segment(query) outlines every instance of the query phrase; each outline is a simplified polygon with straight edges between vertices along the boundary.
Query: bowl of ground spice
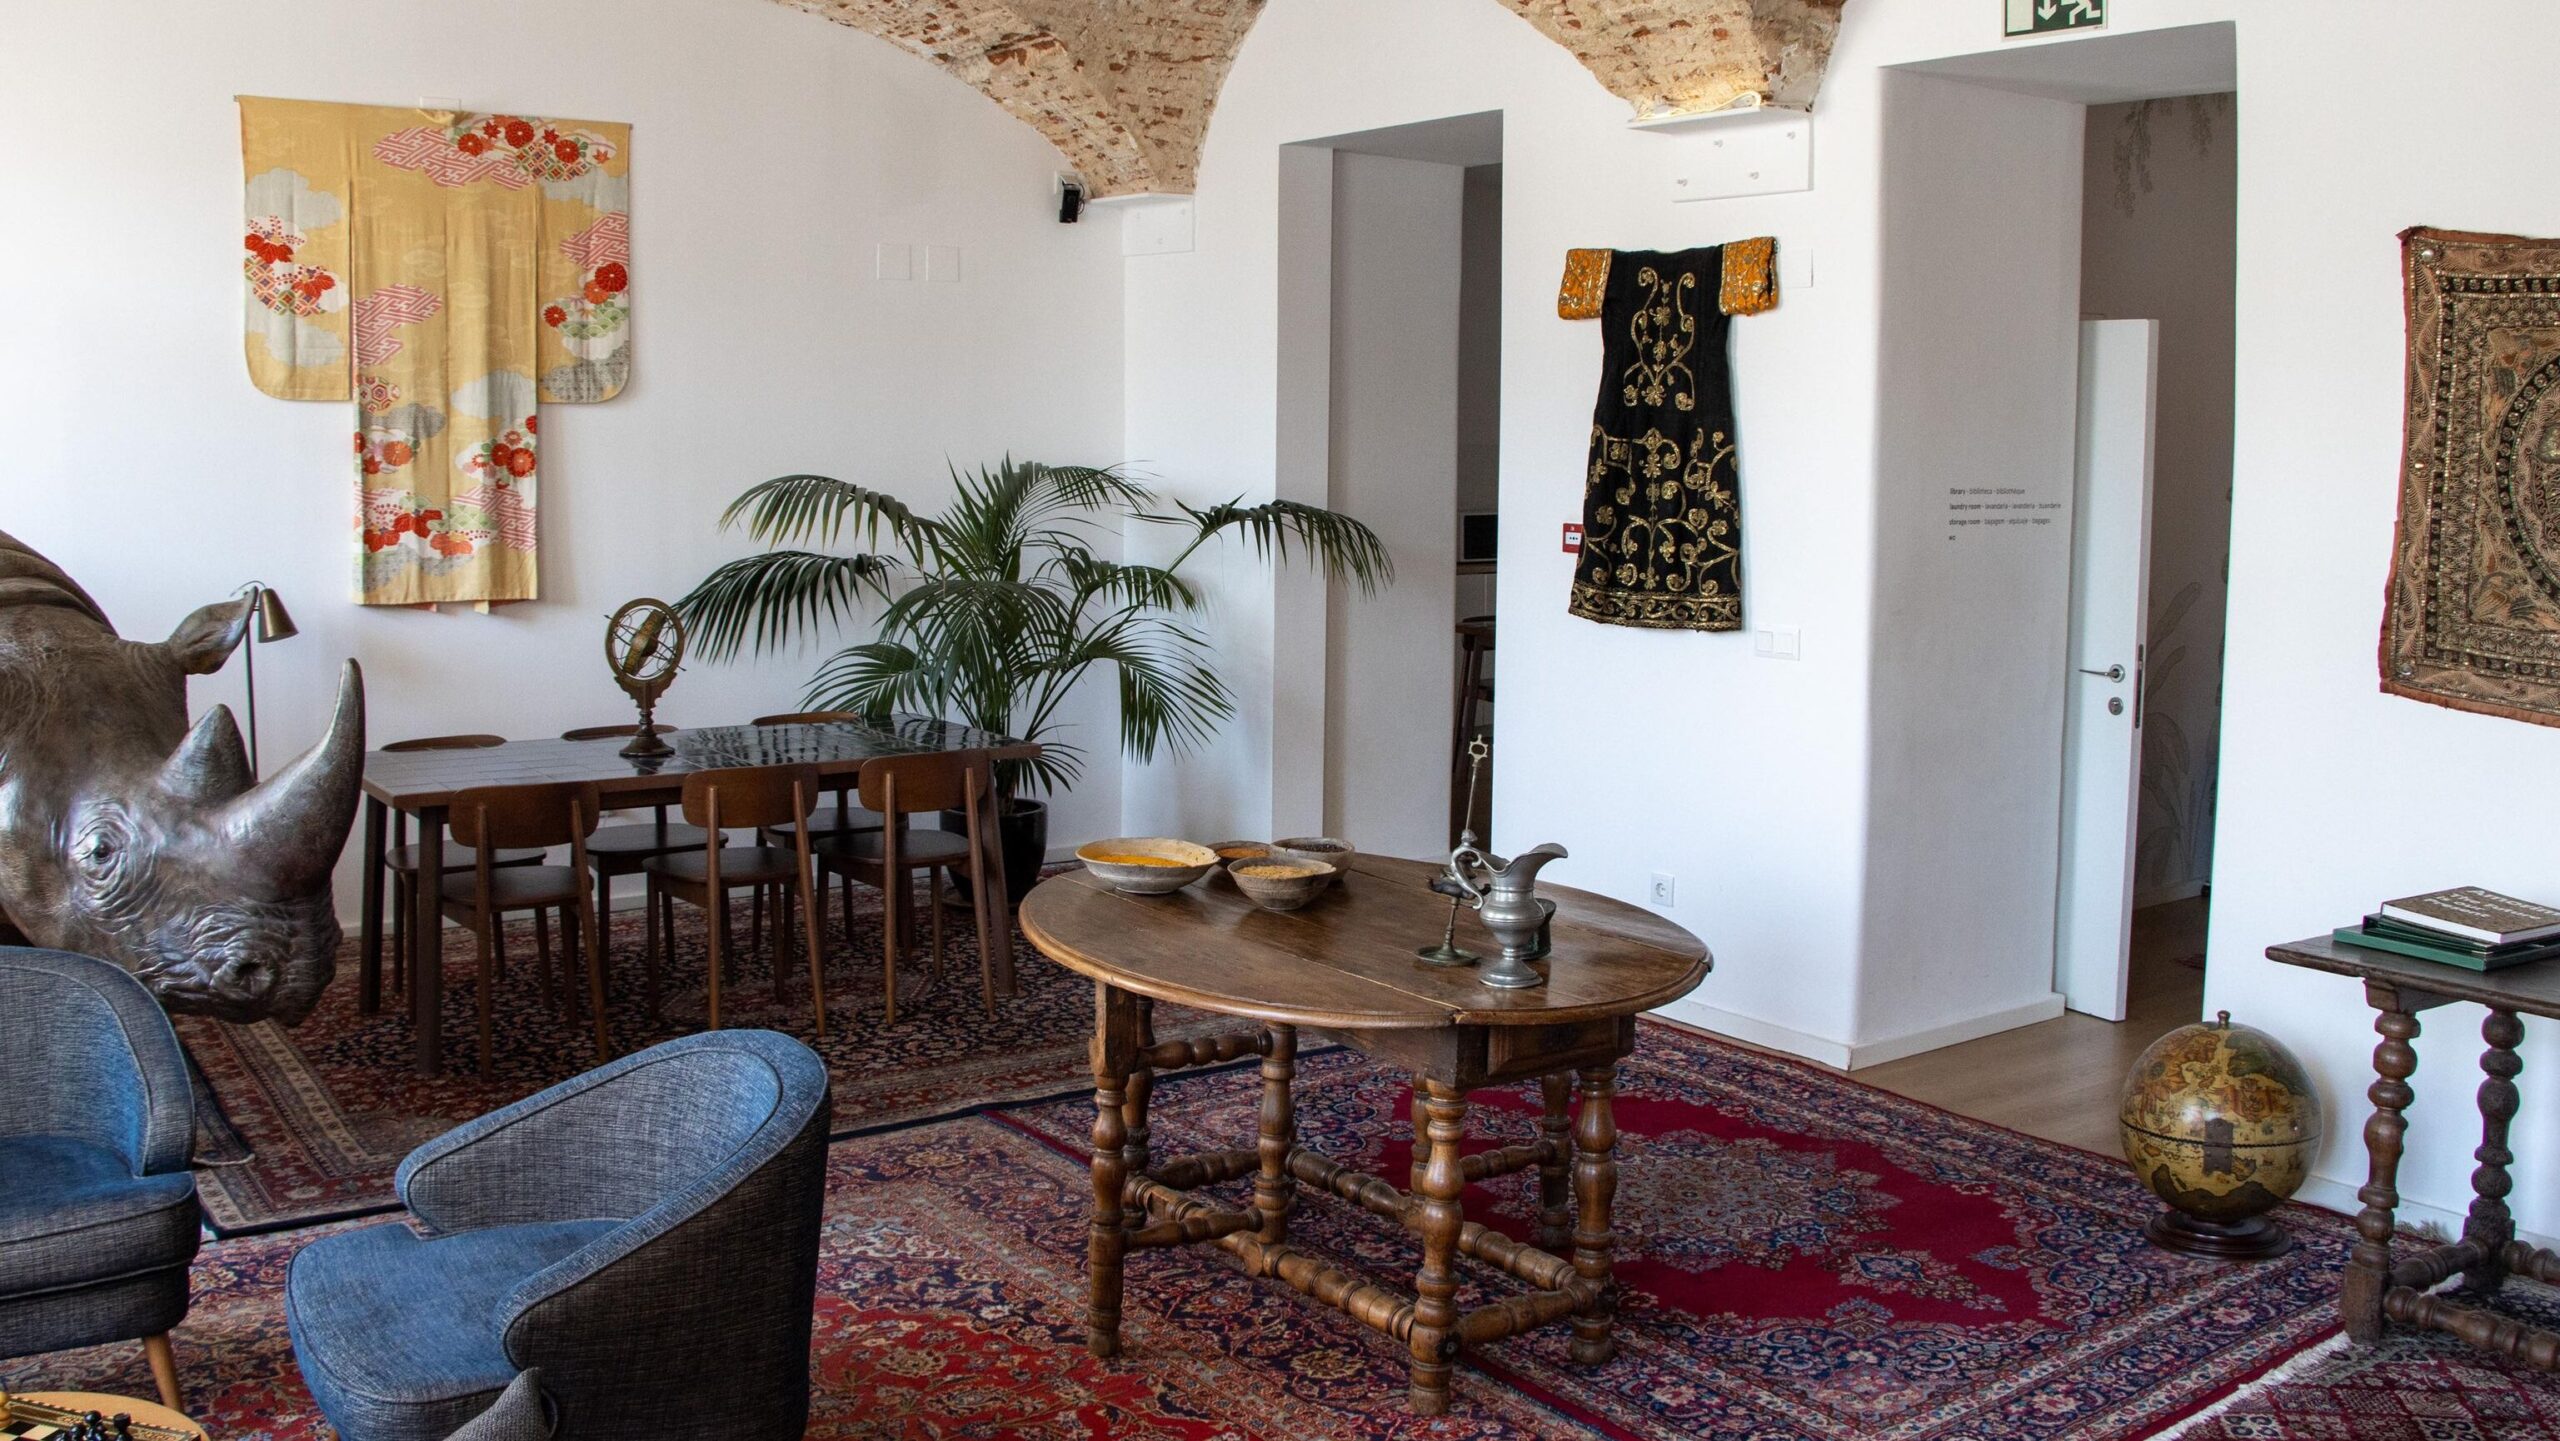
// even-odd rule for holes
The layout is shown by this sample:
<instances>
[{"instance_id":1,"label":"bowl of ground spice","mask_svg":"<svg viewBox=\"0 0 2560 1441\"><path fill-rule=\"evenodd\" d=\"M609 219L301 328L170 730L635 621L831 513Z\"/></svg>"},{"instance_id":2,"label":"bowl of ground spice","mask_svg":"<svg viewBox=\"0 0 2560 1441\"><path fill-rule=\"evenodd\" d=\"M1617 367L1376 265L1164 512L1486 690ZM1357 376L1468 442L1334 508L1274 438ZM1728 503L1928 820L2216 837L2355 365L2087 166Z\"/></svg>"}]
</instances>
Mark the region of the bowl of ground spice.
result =
<instances>
[{"instance_id":1,"label":"bowl of ground spice","mask_svg":"<svg viewBox=\"0 0 2560 1441\"><path fill-rule=\"evenodd\" d=\"M1178 839L1153 837L1145 838L1119 838L1089 842L1074 853L1092 873L1117 890L1133 894L1164 894L1176 891L1203 877L1219 861L1216 853L1206 846Z\"/></svg>"},{"instance_id":2,"label":"bowl of ground spice","mask_svg":"<svg viewBox=\"0 0 2560 1441\"><path fill-rule=\"evenodd\" d=\"M1226 873L1247 897L1266 910L1289 911L1301 908L1323 893L1336 874L1334 866L1323 862L1292 859L1278 856L1242 859L1229 863Z\"/></svg>"}]
</instances>

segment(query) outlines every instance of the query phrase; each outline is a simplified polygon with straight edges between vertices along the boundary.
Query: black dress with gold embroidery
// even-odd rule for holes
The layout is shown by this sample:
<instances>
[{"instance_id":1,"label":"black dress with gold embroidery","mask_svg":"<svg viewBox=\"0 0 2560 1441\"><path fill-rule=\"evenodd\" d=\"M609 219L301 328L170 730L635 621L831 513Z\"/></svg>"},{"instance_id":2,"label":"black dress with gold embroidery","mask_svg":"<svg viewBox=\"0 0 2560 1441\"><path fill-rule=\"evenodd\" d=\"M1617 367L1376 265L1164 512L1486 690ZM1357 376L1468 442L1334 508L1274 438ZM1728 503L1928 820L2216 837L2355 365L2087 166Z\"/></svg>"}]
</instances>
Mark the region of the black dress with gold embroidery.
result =
<instances>
[{"instance_id":1,"label":"black dress with gold embroidery","mask_svg":"<svg viewBox=\"0 0 2560 1441\"><path fill-rule=\"evenodd\" d=\"M1756 312L1774 302L1772 243L1764 239L1677 252L1617 252L1606 257L1607 276L1599 310L1606 337L1604 370L1591 436L1584 508L1584 539L1569 606L1570 613L1603 623L1656 629L1729 630L1741 628L1741 536L1731 387L1727 353L1729 314Z\"/></svg>"}]
</instances>

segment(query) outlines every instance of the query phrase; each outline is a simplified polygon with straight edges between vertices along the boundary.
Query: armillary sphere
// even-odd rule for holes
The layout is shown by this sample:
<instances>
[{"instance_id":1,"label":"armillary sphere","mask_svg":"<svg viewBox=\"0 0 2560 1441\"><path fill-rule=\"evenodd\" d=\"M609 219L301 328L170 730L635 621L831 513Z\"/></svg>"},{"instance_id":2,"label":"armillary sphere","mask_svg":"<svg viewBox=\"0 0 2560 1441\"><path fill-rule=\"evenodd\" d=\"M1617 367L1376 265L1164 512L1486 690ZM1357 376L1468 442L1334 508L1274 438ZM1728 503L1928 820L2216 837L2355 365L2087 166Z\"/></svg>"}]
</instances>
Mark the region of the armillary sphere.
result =
<instances>
[{"instance_id":1,"label":"armillary sphere","mask_svg":"<svg viewBox=\"0 0 2560 1441\"><path fill-rule=\"evenodd\" d=\"M672 754L673 748L658 734L653 719L654 707L681 667L687 636L680 618L667 603L650 597L625 602L609 619L605 646L608 663L617 682L639 706L639 725L633 739L619 753L629 758L654 758Z\"/></svg>"}]
</instances>

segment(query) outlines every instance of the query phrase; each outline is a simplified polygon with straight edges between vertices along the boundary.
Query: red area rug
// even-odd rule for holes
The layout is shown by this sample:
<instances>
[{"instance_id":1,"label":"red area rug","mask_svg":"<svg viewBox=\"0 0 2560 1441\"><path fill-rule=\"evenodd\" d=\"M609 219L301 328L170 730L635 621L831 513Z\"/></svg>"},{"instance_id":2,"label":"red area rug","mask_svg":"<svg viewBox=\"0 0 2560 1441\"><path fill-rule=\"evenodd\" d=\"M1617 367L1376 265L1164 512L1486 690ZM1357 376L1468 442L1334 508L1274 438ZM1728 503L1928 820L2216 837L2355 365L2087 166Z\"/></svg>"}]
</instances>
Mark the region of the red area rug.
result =
<instances>
[{"instance_id":1,"label":"red area rug","mask_svg":"<svg viewBox=\"0 0 2560 1441\"><path fill-rule=\"evenodd\" d=\"M429 1080L411 1069L412 1029L405 1002L392 998L372 1017L357 1012L355 941L342 948L339 974L317 1012L298 1028L181 1018L178 1030L206 1085L199 1093L198 1181L210 1222L225 1235L365 1214L396 1205L391 1176L408 1150L456 1125L595 1065L590 1032L543 1003L530 920L510 928L510 967L496 994L492 1075L477 1075L474 951L467 932L446 932L445 1075ZM994 1018L981 1009L975 932L964 909L946 916L946 979L930 991L920 957L901 970L899 1024L883 1023L878 893L857 888L852 936L832 924L825 953L830 1033L823 1044L813 1038L804 950L786 957L784 1000L775 1002L767 951L748 948L749 925L742 905L722 1001L725 1025L769 1027L814 1043L833 1073L837 1134L1090 1087L1091 987L1016 940L1020 996L1000 998ZM635 911L610 924L609 1008L616 1045L628 1050L701 1029L706 1021L703 913L681 905L660 1024L649 1024L642 1003L643 928ZM1211 1019L1165 1007L1168 1036L1217 1028Z\"/></svg>"},{"instance_id":2,"label":"red area rug","mask_svg":"<svg viewBox=\"0 0 2560 1441\"><path fill-rule=\"evenodd\" d=\"M1129 1262L1124 1358L1096 1363L1082 1351L1087 1101L1063 1099L855 1137L834 1147L813 1370L813 1437L1105 1437L1312 1441L1356 1437L1705 1437L1755 1441L2133 1441L2178 1423L2324 1338L2349 1228L2341 1218L2297 1207L2284 1217L2304 1243L2282 1260L2244 1268L2172 1258L2140 1240L2152 1202L2120 1163L1953 1117L1818 1071L1648 1025L1622 1086L1620 1356L1592 1371L1565 1362L1562 1330L1500 1342L1461 1364L1452 1417L1425 1423L1405 1415L1403 1356L1391 1343L1303 1296L1244 1278L1213 1248L1141 1253ZM221 1437L323 1437L292 1365L279 1303L285 1264L302 1235L213 1242L197 1264L197 1308L175 1337L198 1413ZM1308 1142L1392 1179L1407 1165L1405 1084L1353 1052L1304 1058L1298 1114ZM1160 1156L1251 1135L1258 1080L1233 1070L1160 1082L1154 1123ZM1392 1284L1408 1284L1415 1250L1362 1211L1310 1194L1293 1224L1298 1238ZM143 1391L149 1383L137 1345L0 1363L0 1386ZM1518 1175L1469 1192L1470 1215L1525 1235L1535 1179ZM1487 1141L1529 1135L1532 1096L1481 1093ZM1509 1279L1465 1262L1465 1305L1504 1293ZM2428 1431L2228 1431L2226 1436L2427 1436Z\"/></svg>"}]
</instances>

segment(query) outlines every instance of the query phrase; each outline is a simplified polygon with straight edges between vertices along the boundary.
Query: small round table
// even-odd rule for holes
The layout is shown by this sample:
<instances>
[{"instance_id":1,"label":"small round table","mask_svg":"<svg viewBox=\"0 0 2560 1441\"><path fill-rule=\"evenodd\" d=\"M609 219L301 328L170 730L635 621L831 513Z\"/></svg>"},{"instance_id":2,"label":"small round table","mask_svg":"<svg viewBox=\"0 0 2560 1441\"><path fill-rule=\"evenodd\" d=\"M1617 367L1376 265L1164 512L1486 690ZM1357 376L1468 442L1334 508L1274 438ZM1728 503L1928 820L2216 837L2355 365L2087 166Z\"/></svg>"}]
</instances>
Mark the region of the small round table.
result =
<instances>
[{"instance_id":1,"label":"small round table","mask_svg":"<svg viewBox=\"0 0 2560 1441\"><path fill-rule=\"evenodd\" d=\"M1407 1344L1411 1407L1418 1415L1445 1415L1457 1351L1570 1318L1572 1360L1597 1365L1612 1357L1616 1063L1634 1048L1636 1015L1689 993L1713 964L1699 939L1644 910L1573 889L1547 890L1557 904L1547 985L1505 991L1480 984L1476 969L1424 965L1415 950L1440 940L1451 903L1428 887L1438 865L1361 855L1331 892L1299 912L1264 912L1218 876L1165 897L1123 895L1085 871L1055 877L1036 888L1021 907L1022 932L1045 956L1095 981L1097 996L1088 1341L1096 1357L1119 1353L1123 1258L1130 1250L1211 1242L1236 1255L1249 1275L1274 1277ZM1297 1145L1290 1089L1300 1034L1348 1044L1414 1074L1412 1194ZM1260 1055L1263 1092L1256 1146L1158 1162L1149 1151L1147 1108L1156 1074ZM1301 1183L1347 1200L1417 1233L1423 1250L1413 1294L1383 1288L1289 1243L1287 1217ZM1539 1140L1462 1156L1469 1089L1538 1080L1544 1110ZM1541 1209L1533 1246L1465 1220L1460 1199L1467 1183L1537 1167ZM1156 1042L1150 1012L1159 1000L1259 1022L1254 1030L1193 1041ZM1460 1253L1519 1278L1530 1290L1462 1314L1454 1304ZM1249 1175L1254 1183L1250 1210L1203 1201L1188 1192ZM1488 958L1498 949L1470 910L1460 915L1457 943ZM1579 1076L1579 1115L1568 1113Z\"/></svg>"},{"instance_id":2,"label":"small round table","mask_svg":"<svg viewBox=\"0 0 2560 1441\"><path fill-rule=\"evenodd\" d=\"M201 1441L208 1435L201 1426L181 1413L155 1402L101 1393L71 1392L6 1392L7 1399L12 1402L27 1402L78 1416L93 1411L109 1417L124 1413L137 1425L194 1437Z\"/></svg>"}]
</instances>

